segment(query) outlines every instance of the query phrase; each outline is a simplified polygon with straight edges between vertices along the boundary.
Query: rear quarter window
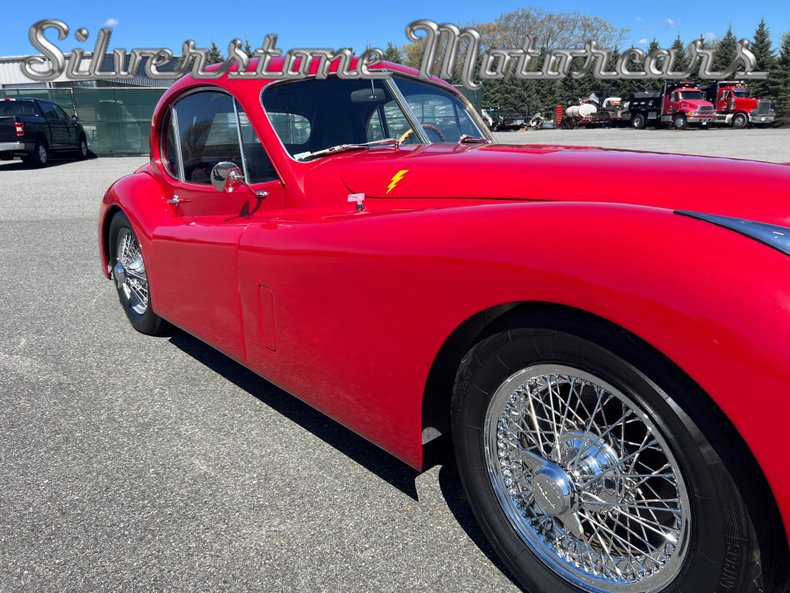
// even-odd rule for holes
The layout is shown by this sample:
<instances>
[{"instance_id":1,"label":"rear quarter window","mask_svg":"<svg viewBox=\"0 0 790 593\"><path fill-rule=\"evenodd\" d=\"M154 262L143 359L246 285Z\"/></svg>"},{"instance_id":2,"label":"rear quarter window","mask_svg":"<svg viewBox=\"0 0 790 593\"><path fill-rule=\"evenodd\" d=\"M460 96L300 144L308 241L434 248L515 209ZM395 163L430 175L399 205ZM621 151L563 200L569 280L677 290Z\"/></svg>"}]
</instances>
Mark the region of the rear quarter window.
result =
<instances>
[{"instance_id":1,"label":"rear quarter window","mask_svg":"<svg viewBox=\"0 0 790 593\"><path fill-rule=\"evenodd\" d=\"M30 115L35 116L39 115L36 109L35 104L31 101L2 101L0 104L0 116Z\"/></svg>"}]
</instances>

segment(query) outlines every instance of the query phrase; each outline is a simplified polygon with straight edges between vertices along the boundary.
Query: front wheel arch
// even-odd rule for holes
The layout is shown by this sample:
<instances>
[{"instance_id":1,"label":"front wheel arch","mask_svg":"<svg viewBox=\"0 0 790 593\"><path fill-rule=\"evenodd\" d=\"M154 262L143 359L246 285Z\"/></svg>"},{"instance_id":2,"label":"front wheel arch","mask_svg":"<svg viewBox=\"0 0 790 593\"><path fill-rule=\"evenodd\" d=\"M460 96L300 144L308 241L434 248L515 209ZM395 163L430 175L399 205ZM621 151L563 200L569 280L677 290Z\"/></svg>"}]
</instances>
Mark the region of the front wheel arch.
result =
<instances>
[{"instance_id":1,"label":"front wheel arch","mask_svg":"<svg viewBox=\"0 0 790 593\"><path fill-rule=\"evenodd\" d=\"M450 413L454 382L463 357L482 341L498 333L514 328L538 328L569 324L589 326L630 342L634 347L659 360L694 396L694 400L710 421L733 446L743 461L744 471L749 477L749 489L756 494L754 502L756 523L771 527L771 532L764 535L779 542L778 550L787 549L788 537L775 498L761 467L743 437L709 394L702 389L686 372L668 357L635 334L608 320L577 308L545 302L517 302L495 306L480 312L465 320L449 335L437 353L428 375L422 401L422 429L425 442L433 436L450 432ZM790 559L782 557L777 559L777 567Z\"/></svg>"}]
</instances>

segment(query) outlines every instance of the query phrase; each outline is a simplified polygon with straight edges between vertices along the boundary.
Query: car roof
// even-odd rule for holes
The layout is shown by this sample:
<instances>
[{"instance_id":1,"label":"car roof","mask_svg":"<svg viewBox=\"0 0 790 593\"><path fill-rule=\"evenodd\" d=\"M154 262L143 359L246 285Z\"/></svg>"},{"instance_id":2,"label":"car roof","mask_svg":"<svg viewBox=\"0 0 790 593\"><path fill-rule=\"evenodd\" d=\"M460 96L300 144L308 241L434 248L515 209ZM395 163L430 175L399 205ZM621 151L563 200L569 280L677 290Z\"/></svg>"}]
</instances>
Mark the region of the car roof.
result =
<instances>
[{"instance_id":1,"label":"car roof","mask_svg":"<svg viewBox=\"0 0 790 593\"><path fill-rule=\"evenodd\" d=\"M13 101L35 101L51 103L52 102L47 100L38 98L28 97L8 97L6 98L0 99L0 101L12 102Z\"/></svg>"},{"instance_id":2,"label":"car roof","mask_svg":"<svg viewBox=\"0 0 790 593\"><path fill-rule=\"evenodd\" d=\"M216 85L224 87L226 82L230 82L227 73L216 79L204 80L194 78L192 74L188 73L171 86L166 94L170 95L172 90L180 91L190 87L199 86L209 82ZM389 70L393 72L413 77L419 77L419 70L393 62L381 61L370 66L370 70ZM273 72L282 72L286 62L284 57L278 57L270 60L267 70ZM282 78L249 78L249 82L257 82L261 89L270 84L283 80ZM321 63L319 58L312 58L307 77L315 76ZM455 87L438 77L432 75L428 80L434 83L439 84L455 91ZM332 59L328 71L330 76L335 75L339 67L340 59ZM254 72L257 68L259 59L252 58L246 72ZM352 57L347 68L352 70L357 69L359 57ZM222 67L222 63L207 66L204 71L215 72ZM238 72L238 64L234 63L228 72ZM298 67L300 57L294 61L294 66Z\"/></svg>"}]
</instances>

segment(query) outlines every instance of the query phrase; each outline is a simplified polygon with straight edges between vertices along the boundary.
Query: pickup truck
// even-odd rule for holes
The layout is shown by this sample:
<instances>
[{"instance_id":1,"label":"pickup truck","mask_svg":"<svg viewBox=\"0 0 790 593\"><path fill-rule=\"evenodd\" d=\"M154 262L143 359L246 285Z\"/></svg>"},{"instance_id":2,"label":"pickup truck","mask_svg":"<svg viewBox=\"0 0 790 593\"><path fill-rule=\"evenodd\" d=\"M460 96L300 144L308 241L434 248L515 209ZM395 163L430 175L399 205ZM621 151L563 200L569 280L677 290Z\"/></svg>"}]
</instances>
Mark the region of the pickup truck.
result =
<instances>
[{"instance_id":1,"label":"pickup truck","mask_svg":"<svg viewBox=\"0 0 790 593\"><path fill-rule=\"evenodd\" d=\"M39 167L46 166L53 152L75 152L81 159L88 158L88 149L85 132L76 115L70 116L58 105L50 101L32 98L7 98L0 100L0 160L10 160L19 156L28 164Z\"/></svg>"}]
</instances>

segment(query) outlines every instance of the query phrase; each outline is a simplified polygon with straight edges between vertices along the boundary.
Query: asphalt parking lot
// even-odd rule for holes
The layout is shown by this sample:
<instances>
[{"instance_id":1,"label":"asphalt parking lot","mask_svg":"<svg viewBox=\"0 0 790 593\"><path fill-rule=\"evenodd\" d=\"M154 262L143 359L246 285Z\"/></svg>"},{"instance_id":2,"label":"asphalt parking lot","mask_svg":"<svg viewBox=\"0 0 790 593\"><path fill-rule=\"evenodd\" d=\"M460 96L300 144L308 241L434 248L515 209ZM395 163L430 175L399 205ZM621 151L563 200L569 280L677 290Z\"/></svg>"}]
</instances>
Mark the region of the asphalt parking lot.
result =
<instances>
[{"instance_id":1,"label":"asphalt parking lot","mask_svg":"<svg viewBox=\"0 0 790 593\"><path fill-rule=\"evenodd\" d=\"M505 592L517 590L481 536L466 505L449 452L439 458L439 464L420 474L181 331L164 338L145 337L130 328L111 284L100 276L96 240L96 212L102 194L112 181L145 163L145 157L60 162L42 170L29 170L17 162L0 163L0 489L0 593L23 591L184 591ZM790 130L635 131L627 130L545 130L498 135L503 142L590 144L790 162Z\"/></svg>"},{"instance_id":2,"label":"asphalt parking lot","mask_svg":"<svg viewBox=\"0 0 790 593\"><path fill-rule=\"evenodd\" d=\"M681 131L669 129L655 129L635 130L628 128L581 128L573 130L551 129L532 130L525 132L500 132L494 133L498 141L510 144L532 143L561 144L667 152L759 160L771 162L790 162L790 128L766 129L752 128L737 130L721 127L710 129L689 129Z\"/></svg>"}]
</instances>

